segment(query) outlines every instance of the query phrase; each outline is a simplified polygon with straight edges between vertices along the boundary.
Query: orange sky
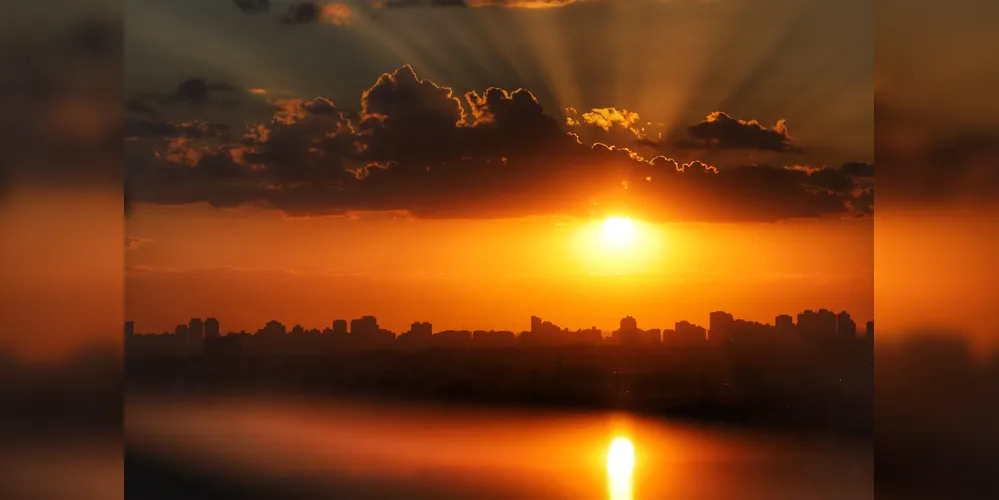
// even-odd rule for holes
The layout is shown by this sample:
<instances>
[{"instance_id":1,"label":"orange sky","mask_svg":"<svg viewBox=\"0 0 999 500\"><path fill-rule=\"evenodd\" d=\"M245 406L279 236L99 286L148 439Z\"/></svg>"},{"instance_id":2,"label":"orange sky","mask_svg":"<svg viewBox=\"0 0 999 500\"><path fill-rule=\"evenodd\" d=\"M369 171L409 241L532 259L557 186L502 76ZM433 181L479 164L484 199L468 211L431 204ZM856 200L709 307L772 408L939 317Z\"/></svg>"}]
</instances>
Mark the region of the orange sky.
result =
<instances>
[{"instance_id":1,"label":"orange sky","mask_svg":"<svg viewBox=\"0 0 999 500\"><path fill-rule=\"evenodd\" d=\"M748 319L771 321L775 315L822 307L852 312L861 323L873 317L873 223L871 219L789 221L773 224L649 224L635 220L636 238L631 245L604 249L600 222L558 216L492 220L429 220L408 218L403 214L369 213L343 217L288 219L271 210L218 210L206 206L139 205L126 227L134 248L127 251L126 312L141 332L162 332L193 316L217 316L226 330L255 330L269 319L321 329L335 319L375 314L384 327L403 332L412 321L432 321L436 328L526 329L532 313L571 328L597 326L609 331L625 315L635 315L645 327L671 327L675 321L686 319L706 325L708 312L722 308Z\"/></svg>"}]
</instances>

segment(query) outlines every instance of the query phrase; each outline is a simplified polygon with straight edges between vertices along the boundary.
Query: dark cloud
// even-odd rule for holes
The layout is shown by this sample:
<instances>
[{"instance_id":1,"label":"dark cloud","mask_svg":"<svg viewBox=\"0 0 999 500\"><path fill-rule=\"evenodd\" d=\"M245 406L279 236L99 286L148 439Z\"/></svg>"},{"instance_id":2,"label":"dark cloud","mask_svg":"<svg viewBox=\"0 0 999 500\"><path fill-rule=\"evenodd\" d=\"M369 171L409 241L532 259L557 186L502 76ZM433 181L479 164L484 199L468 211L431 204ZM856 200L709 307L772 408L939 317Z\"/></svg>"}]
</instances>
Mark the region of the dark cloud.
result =
<instances>
[{"instance_id":1,"label":"dark cloud","mask_svg":"<svg viewBox=\"0 0 999 500\"><path fill-rule=\"evenodd\" d=\"M209 82L202 78L190 78L179 84L171 97L173 101L186 102L194 104L203 104L207 102L212 92L236 92L237 88L229 84L221 82Z\"/></svg>"},{"instance_id":2,"label":"dark cloud","mask_svg":"<svg viewBox=\"0 0 999 500\"><path fill-rule=\"evenodd\" d=\"M284 11L280 16L281 22L290 25L301 25L322 24L345 25L349 24L353 11L346 3L329 3L314 1L298 1L286 5ZM253 14L272 13L272 4L270 0L234 0L235 6L244 13Z\"/></svg>"},{"instance_id":3,"label":"dark cloud","mask_svg":"<svg viewBox=\"0 0 999 500\"><path fill-rule=\"evenodd\" d=\"M873 203L873 187L859 184L856 166L797 170L776 166L715 167L699 161L678 162L661 156L647 161L631 149L599 144L589 146L561 129L560 121L546 112L531 92L521 89L512 92L497 88L467 93L463 102L448 88L422 78L408 65L382 76L361 97L361 112L351 114L325 98L272 101L275 113L268 123L249 124L241 141L223 142L208 132L223 133L201 122L178 124L133 120L126 125L137 139L126 143L126 179L138 199L160 203L206 202L216 206L265 205L296 215L340 214L352 210L402 210L419 217L477 218L553 214L588 215L616 209L651 219L717 221L736 220L772 221L786 218L869 213ZM138 138L161 138L182 137L165 143Z\"/></svg>"},{"instance_id":4,"label":"dark cloud","mask_svg":"<svg viewBox=\"0 0 999 500\"><path fill-rule=\"evenodd\" d=\"M874 188L871 187L860 189L854 193L854 196L848 200L848 205L855 214L862 215L868 215L873 214L874 208Z\"/></svg>"},{"instance_id":5,"label":"dark cloud","mask_svg":"<svg viewBox=\"0 0 999 500\"><path fill-rule=\"evenodd\" d=\"M448 149L453 149L458 142L459 127L465 120L465 111L460 101L449 88L440 86L428 80L420 80L408 64L392 73L382 75L374 85L363 93L361 99L361 124L367 149L364 155L373 161L441 161L449 158Z\"/></svg>"},{"instance_id":6,"label":"dark cloud","mask_svg":"<svg viewBox=\"0 0 999 500\"><path fill-rule=\"evenodd\" d=\"M377 8L387 8L391 9L396 8L425 7L468 7L469 3L465 0L379 0L373 3L373 6Z\"/></svg>"},{"instance_id":7,"label":"dark cloud","mask_svg":"<svg viewBox=\"0 0 999 500\"><path fill-rule=\"evenodd\" d=\"M499 88L489 88L481 95L473 91L466 94L466 99L472 113L472 127L477 133L475 139L476 149L483 152L488 151L495 155L511 156L518 157L533 152L536 147L550 148L567 145L569 141L556 120L545 113L541 105L532 93L524 89L519 89L511 93Z\"/></svg>"},{"instance_id":8,"label":"dark cloud","mask_svg":"<svg viewBox=\"0 0 999 500\"><path fill-rule=\"evenodd\" d=\"M243 161L269 176L271 185L284 187L294 183L320 183L344 179L350 166L345 159L355 156L357 151L355 130L345 114L336 108L332 102L320 97L310 101L295 99L279 102L277 112L270 123L251 126L243 137L242 143Z\"/></svg>"},{"instance_id":9,"label":"dark cloud","mask_svg":"<svg viewBox=\"0 0 999 500\"><path fill-rule=\"evenodd\" d=\"M826 168L818 169L808 173L808 183L814 187L834 193L844 193L853 188L854 182L852 178L841 170L842 169Z\"/></svg>"},{"instance_id":10,"label":"dark cloud","mask_svg":"<svg viewBox=\"0 0 999 500\"><path fill-rule=\"evenodd\" d=\"M755 120L746 121L734 118L723 112L717 111L708 115L704 121L686 129L686 136L677 140L675 144L679 148L702 150L716 150L739 149L781 152L802 152L793 143L793 139L789 136L784 120L779 120L774 127L765 127Z\"/></svg>"},{"instance_id":11,"label":"dark cloud","mask_svg":"<svg viewBox=\"0 0 999 500\"><path fill-rule=\"evenodd\" d=\"M130 98L126 99L124 107L127 112L150 115L156 115L155 111L145 99L139 98Z\"/></svg>"},{"instance_id":12,"label":"dark cloud","mask_svg":"<svg viewBox=\"0 0 999 500\"><path fill-rule=\"evenodd\" d=\"M210 81L200 77L193 77L180 82L172 92L155 92L129 96L124 101L124 109L127 114L143 116L153 120L165 109L178 104L188 104L196 108L200 108L210 105L219 95L224 95L226 100L230 101L250 98L253 92L243 90L232 84L225 82Z\"/></svg>"},{"instance_id":13,"label":"dark cloud","mask_svg":"<svg viewBox=\"0 0 999 500\"><path fill-rule=\"evenodd\" d=\"M177 123L147 119L126 118L124 122L124 135L125 139L154 138L169 139L183 137L195 139L211 138L226 139L231 126L223 123L215 123L196 121L181 123Z\"/></svg>"},{"instance_id":14,"label":"dark cloud","mask_svg":"<svg viewBox=\"0 0 999 500\"><path fill-rule=\"evenodd\" d=\"M376 0L371 4L377 8L390 8L433 7L487 7L520 8L530 9L535 8L551 8L562 7L573 4L577 0Z\"/></svg>"},{"instance_id":15,"label":"dark cloud","mask_svg":"<svg viewBox=\"0 0 999 500\"><path fill-rule=\"evenodd\" d=\"M270 11L270 0L233 0L238 9L249 14L256 14Z\"/></svg>"},{"instance_id":16,"label":"dark cloud","mask_svg":"<svg viewBox=\"0 0 999 500\"><path fill-rule=\"evenodd\" d=\"M849 162L844 164L840 167L840 171L844 174L848 176L860 178L874 178L874 165L869 163L859 162Z\"/></svg>"},{"instance_id":17,"label":"dark cloud","mask_svg":"<svg viewBox=\"0 0 999 500\"><path fill-rule=\"evenodd\" d=\"M285 22L292 24L311 24L315 23L319 20L321 11L320 5L314 2L302 2L300 3L292 4L289 8L288 12L284 18Z\"/></svg>"}]
</instances>

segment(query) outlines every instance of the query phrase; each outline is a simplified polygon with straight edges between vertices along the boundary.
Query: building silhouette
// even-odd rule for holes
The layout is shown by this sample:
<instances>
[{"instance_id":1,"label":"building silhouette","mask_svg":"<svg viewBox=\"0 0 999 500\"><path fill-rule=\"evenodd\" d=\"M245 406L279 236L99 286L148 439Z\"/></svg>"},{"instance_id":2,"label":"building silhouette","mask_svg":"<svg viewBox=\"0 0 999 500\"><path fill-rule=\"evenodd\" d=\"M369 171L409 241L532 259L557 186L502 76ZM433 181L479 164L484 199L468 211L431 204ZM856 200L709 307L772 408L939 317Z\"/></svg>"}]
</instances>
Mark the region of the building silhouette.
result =
<instances>
[{"instance_id":1,"label":"building silhouette","mask_svg":"<svg viewBox=\"0 0 999 500\"><path fill-rule=\"evenodd\" d=\"M851 318L850 314L845 311L841 311L837 316L837 331L836 336L840 338L847 339L857 338L857 325Z\"/></svg>"},{"instance_id":2,"label":"building silhouette","mask_svg":"<svg viewBox=\"0 0 999 500\"><path fill-rule=\"evenodd\" d=\"M492 331L477 330L472 333L471 344L477 347L492 348L507 348L515 346L517 341L516 336L513 331Z\"/></svg>"},{"instance_id":3,"label":"building silhouette","mask_svg":"<svg viewBox=\"0 0 999 500\"><path fill-rule=\"evenodd\" d=\"M601 330L594 326L587 329L579 330L576 335L577 343L584 345L600 345L603 341L603 335Z\"/></svg>"},{"instance_id":4,"label":"building silhouette","mask_svg":"<svg viewBox=\"0 0 999 500\"><path fill-rule=\"evenodd\" d=\"M662 331L658 329L643 330L638 327L637 321L633 316L628 316L620 320L619 329L611 333L612 342L619 345L630 346L653 346L662 344Z\"/></svg>"},{"instance_id":5,"label":"building silhouette","mask_svg":"<svg viewBox=\"0 0 999 500\"><path fill-rule=\"evenodd\" d=\"M360 318L351 320L350 325L350 336L361 338L373 337L377 335L379 331L379 327L376 318L372 316L364 316Z\"/></svg>"},{"instance_id":6,"label":"building silhouette","mask_svg":"<svg viewBox=\"0 0 999 500\"><path fill-rule=\"evenodd\" d=\"M795 330L794 318L789 315L784 314L778 315L775 319L775 327L779 333L789 333Z\"/></svg>"},{"instance_id":7,"label":"building silhouette","mask_svg":"<svg viewBox=\"0 0 999 500\"><path fill-rule=\"evenodd\" d=\"M202 320L199 318L193 318L189 321L188 328L188 334L192 341L201 341L204 337L204 328Z\"/></svg>"},{"instance_id":8,"label":"building silhouette","mask_svg":"<svg viewBox=\"0 0 999 500\"><path fill-rule=\"evenodd\" d=\"M675 322L674 332L672 333L681 344L699 344L705 342L707 338L707 332L705 328L693 324L687 321Z\"/></svg>"},{"instance_id":9,"label":"building silhouette","mask_svg":"<svg viewBox=\"0 0 999 500\"><path fill-rule=\"evenodd\" d=\"M209 317L204 322L204 336L206 339L213 338L217 338L221 337L219 321L215 318Z\"/></svg>"},{"instance_id":10,"label":"building silhouette","mask_svg":"<svg viewBox=\"0 0 999 500\"><path fill-rule=\"evenodd\" d=\"M434 337L434 342L435 346L451 348L463 348L471 346L472 332L467 330L446 330L437 333Z\"/></svg>"},{"instance_id":11,"label":"building silhouette","mask_svg":"<svg viewBox=\"0 0 999 500\"><path fill-rule=\"evenodd\" d=\"M420 348L430 346L434 338L432 326L430 322L414 322L408 331L399 335L398 339L400 347Z\"/></svg>"},{"instance_id":12,"label":"building silhouette","mask_svg":"<svg viewBox=\"0 0 999 500\"><path fill-rule=\"evenodd\" d=\"M709 321L708 340L715 344L729 343L734 340L735 332L735 321L732 314L722 311L716 311L709 314ZM677 331L681 330L677 327Z\"/></svg>"},{"instance_id":13,"label":"building silhouette","mask_svg":"<svg viewBox=\"0 0 999 500\"><path fill-rule=\"evenodd\" d=\"M349 334L347 321L342 319L338 319L333 321L332 326L332 332L334 336L346 338Z\"/></svg>"},{"instance_id":14,"label":"building silhouette","mask_svg":"<svg viewBox=\"0 0 999 500\"><path fill-rule=\"evenodd\" d=\"M272 320L267 322L263 328L257 331L257 335L266 338L284 338L287 334L286 327L281 323L275 320Z\"/></svg>"},{"instance_id":15,"label":"building silhouette","mask_svg":"<svg viewBox=\"0 0 999 500\"><path fill-rule=\"evenodd\" d=\"M134 321L124 321L127 353L158 353L169 355L195 355L206 352L209 345L212 354L243 352L249 353L302 354L362 349L503 348L566 348L576 346L620 345L647 348L696 348L719 353L715 348L724 347L734 353L763 349L759 352L779 352L783 343L802 347L810 345L826 350L832 342L848 346L864 345L858 335L856 323L846 310L836 314L827 309L801 311L796 324L790 315L777 315L773 325L739 319L722 310L709 314L710 330L686 321L677 321L672 329L661 330L657 328L641 329L636 318L628 315L620 320L620 326L606 339L597 327L572 331L535 316L531 316L531 330L522 332L487 330L445 330L435 334L431 322L414 321L407 331L399 335L380 327L375 316L365 316L349 321L337 320L322 331L297 324L289 332L281 322L270 320L254 334L245 333L221 335L217 318L193 318L186 324L178 324L172 334L153 335L136 333ZM873 320L866 322L864 340L873 343ZM216 343L223 338L227 343Z\"/></svg>"}]
</instances>

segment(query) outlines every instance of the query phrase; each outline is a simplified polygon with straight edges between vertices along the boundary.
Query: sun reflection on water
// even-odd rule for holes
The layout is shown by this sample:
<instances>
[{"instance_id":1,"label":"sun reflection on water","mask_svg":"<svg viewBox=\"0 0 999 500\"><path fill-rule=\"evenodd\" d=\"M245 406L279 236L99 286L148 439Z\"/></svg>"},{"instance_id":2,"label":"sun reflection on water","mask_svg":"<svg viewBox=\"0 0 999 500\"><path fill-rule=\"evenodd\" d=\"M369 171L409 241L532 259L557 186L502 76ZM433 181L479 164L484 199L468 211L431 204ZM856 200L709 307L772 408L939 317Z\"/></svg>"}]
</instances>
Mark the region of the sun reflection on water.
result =
<instances>
[{"instance_id":1,"label":"sun reflection on water","mask_svg":"<svg viewBox=\"0 0 999 500\"><path fill-rule=\"evenodd\" d=\"M634 446L629 439L622 437L616 439L611 443L608 453L607 464L609 495L609 500L633 500L633 470L635 462Z\"/></svg>"}]
</instances>

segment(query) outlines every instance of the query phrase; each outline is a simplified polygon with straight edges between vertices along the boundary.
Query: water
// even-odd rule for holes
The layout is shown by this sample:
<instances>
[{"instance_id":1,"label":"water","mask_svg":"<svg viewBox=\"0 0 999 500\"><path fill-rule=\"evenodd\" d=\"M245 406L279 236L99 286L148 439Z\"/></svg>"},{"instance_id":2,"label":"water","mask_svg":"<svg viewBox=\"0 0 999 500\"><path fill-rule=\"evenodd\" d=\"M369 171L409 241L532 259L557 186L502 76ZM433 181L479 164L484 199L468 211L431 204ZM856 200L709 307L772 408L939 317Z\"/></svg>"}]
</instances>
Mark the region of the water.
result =
<instances>
[{"instance_id":1,"label":"water","mask_svg":"<svg viewBox=\"0 0 999 500\"><path fill-rule=\"evenodd\" d=\"M852 499L873 498L873 445L693 426L607 413L534 413L275 399L245 399L158 400L130 398L126 403L126 437L131 456L153 457L171 470L211 480L212 485L238 485L262 497L295 498L395 499L628 499ZM149 474L131 480L133 485L156 489Z\"/></svg>"}]
</instances>

